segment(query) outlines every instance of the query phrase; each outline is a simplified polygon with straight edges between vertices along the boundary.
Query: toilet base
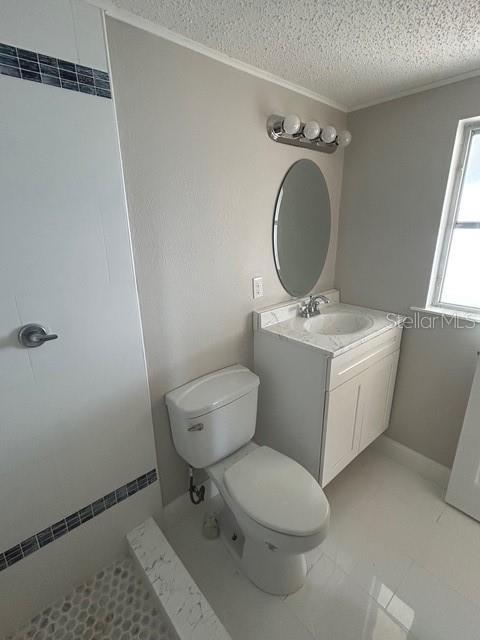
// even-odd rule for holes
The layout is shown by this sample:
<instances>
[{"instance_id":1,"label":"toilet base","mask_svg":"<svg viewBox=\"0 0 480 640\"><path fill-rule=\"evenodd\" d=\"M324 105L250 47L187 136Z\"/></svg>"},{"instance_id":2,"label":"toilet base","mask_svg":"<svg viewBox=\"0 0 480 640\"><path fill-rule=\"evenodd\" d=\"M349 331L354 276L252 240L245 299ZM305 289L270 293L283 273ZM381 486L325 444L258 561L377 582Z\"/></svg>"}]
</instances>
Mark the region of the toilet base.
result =
<instances>
[{"instance_id":1,"label":"toilet base","mask_svg":"<svg viewBox=\"0 0 480 640\"><path fill-rule=\"evenodd\" d=\"M307 572L307 566L304 554L285 554L277 550L271 549L266 543L245 537L232 512L223 501L222 508L216 510L219 514L220 536L237 565L251 582L263 591L275 595L287 595L293 593L303 586Z\"/></svg>"},{"instance_id":2,"label":"toilet base","mask_svg":"<svg viewBox=\"0 0 480 640\"><path fill-rule=\"evenodd\" d=\"M261 543L251 539L246 539L243 550L242 563L243 570L249 579L259 588L274 595L288 595L303 587L307 573L307 566L304 554L287 555L269 547L266 543Z\"/></svg>"}]
</instances>

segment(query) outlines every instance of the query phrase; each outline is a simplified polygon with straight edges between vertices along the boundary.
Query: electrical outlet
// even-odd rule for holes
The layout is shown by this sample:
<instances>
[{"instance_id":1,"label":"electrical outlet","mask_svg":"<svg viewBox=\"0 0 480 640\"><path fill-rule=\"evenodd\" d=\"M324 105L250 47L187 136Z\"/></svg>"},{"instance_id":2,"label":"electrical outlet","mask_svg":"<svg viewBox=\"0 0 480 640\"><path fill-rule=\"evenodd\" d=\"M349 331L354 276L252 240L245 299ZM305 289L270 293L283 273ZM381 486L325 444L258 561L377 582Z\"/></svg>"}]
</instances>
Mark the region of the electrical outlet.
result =
<instances>
[{"instance_id":1,"label":"electrical outlet","mask_svg":"<svg viewBox=\"0 0 480 640\"><path fill-rule=\"evenodd\" d=\"M263 297L264 293L263 284L263 277L259 276L258 277L254 277L252 280L253 290L253 298L256 299L256 298Z\"/></svg>"}]
</instances>

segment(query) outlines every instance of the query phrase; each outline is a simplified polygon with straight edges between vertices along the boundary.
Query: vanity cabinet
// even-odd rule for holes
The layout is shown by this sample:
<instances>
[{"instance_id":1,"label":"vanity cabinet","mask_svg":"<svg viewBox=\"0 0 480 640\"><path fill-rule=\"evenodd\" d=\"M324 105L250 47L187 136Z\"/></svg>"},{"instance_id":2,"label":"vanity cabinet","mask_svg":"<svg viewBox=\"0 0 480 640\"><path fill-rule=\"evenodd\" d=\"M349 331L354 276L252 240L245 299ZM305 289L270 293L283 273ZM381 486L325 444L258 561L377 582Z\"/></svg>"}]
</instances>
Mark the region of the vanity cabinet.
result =
<instances>
[{"instance_id":1,"label":"vanity cabinet","mask_svg":"<svg viewBox=\"0 0 480 640\"><path fill-rule=\"evenodd\" d=\"M259 331L254 335L255 369L260 378L259 403L256 438L259 443L268 445L295 459L316 477L322 486L326 485L362 451L387 429L389 420L397 368L402 329L396 326L336 357L330 357L306 345L285 340L274 335Z\"/></svg>"},{"instance_id":2,"label":"vanity cabinet","mask_svg":"<svg viewBox=\"0 0 480 640\"><path fill-rule=\"evenodd\" d=\"M384 357L364 371L326 394L324 425L323 460L320 483L323 487L327 484L364 449L387 429L388 425L399 351L393 353Z\"/></svg>"}]
</instances>

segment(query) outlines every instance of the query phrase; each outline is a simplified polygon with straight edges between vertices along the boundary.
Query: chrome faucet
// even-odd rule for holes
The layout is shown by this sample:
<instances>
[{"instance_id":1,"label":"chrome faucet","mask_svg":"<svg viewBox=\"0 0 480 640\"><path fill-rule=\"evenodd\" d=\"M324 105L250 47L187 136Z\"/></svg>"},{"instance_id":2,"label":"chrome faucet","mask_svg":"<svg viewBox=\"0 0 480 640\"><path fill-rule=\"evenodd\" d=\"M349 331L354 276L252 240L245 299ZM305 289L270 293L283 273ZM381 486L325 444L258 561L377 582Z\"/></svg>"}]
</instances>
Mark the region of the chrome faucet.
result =
<instances>
[{"instance_id":1,"label":"chrome faucet","mask_svg":"<svg viewBox=\"0 0 480 640\"><path fill-rule=\"evenodd\" d=\"M322 295L310 295L309 300L303 303L300 307L299 314L301 317L308 318L320 314L320 306L323 304L328 304L330 301L326 296Z\"/></svg>"}]
</instances>

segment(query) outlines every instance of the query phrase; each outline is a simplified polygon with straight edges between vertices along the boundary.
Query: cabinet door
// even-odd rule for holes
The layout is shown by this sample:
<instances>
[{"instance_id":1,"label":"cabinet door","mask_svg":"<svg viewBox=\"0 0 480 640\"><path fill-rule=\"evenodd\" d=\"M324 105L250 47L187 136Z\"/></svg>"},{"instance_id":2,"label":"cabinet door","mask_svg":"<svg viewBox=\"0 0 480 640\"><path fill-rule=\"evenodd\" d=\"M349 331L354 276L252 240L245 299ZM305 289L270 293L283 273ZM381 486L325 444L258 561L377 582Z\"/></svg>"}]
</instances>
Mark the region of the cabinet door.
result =
<instances>
[{"instance_id":1,"label":"cabinet door","mask_svg":"<svg viewBox=\"0 0 480 640\"><path fill-rule=\"evenodd\" d=\"M362 414L358 453L365 448L382 433L386 430L388 426L399 354L398 350L376 363L360 375L361 380Z\"/></svg>"},{"instance_id":2,"label":"cabinet door","mask_svg":"<svg viewBox=\"0 0 480 640\"><path fill-rule=\"evenodd\" d=\"M358 451L361 422L361 382L362 374L343 384L326 394L326 406L324 424L323 453L323 462L320 483L323 487L331 480L356 456Z\"/></svg>"}]
</instances>

